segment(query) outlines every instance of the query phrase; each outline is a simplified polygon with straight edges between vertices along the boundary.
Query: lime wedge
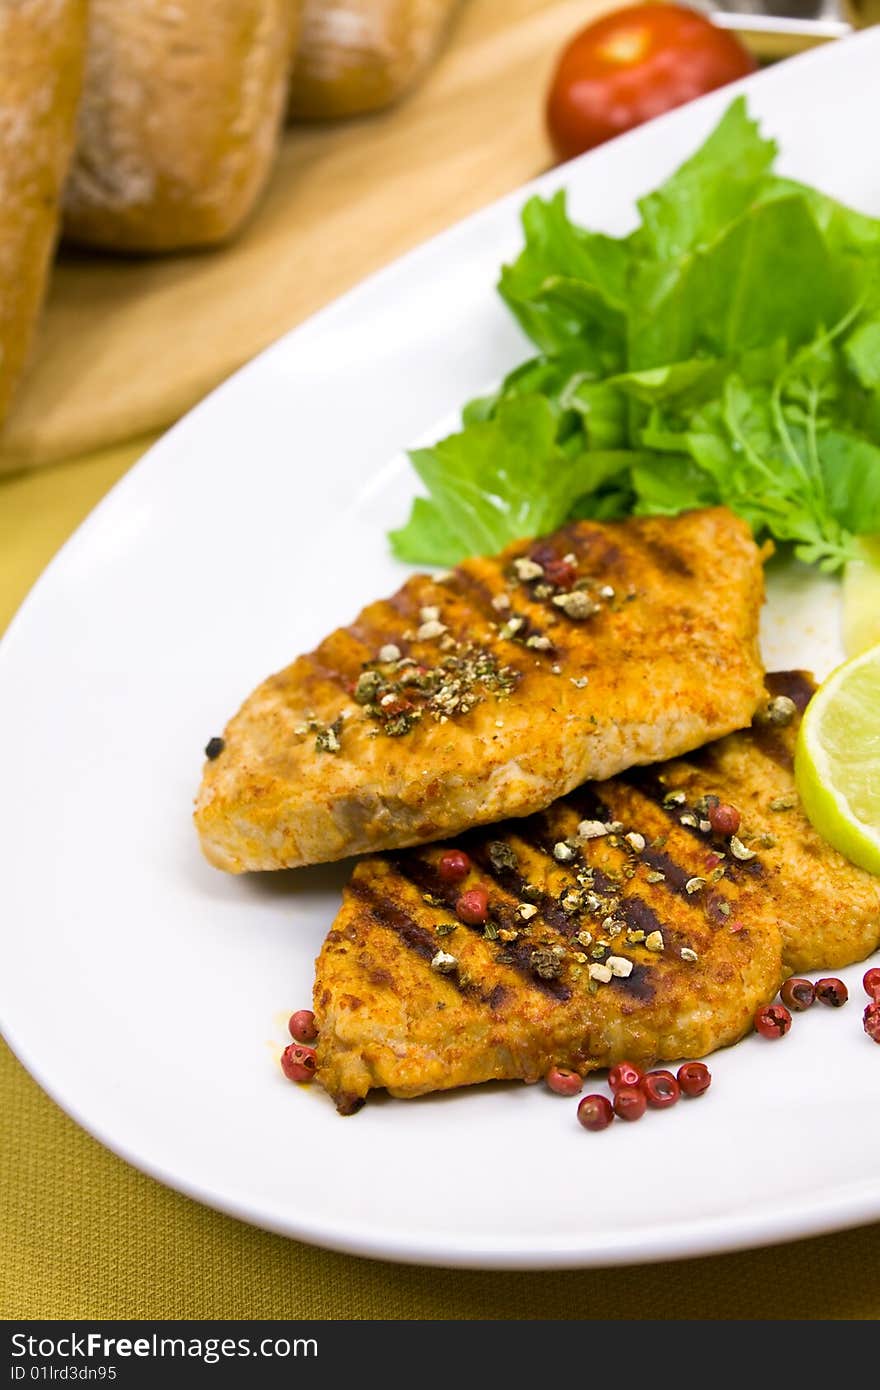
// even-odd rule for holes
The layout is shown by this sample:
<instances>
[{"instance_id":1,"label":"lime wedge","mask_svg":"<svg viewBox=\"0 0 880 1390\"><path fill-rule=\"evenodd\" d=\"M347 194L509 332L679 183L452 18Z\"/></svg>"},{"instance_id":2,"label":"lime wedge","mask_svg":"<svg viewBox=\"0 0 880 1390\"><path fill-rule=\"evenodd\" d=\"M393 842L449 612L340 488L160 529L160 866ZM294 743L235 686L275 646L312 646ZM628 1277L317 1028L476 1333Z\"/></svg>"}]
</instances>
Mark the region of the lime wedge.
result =
<instances>
[{"instance_id":1,"label":"lime wedge","mask_svg":"<svg viewBox=\"0 0 880 1390\"><path fill-rule=\"evenodd\" d=\"M844 576L843 597L844 649L847 656L855 656L880 642L880 537L864 537L856 539L857 557L847 564Z\"/></svg>"},{"instance_id":2,"label":"lime wedge","mask_svg":"<svg viewBox=\"0 0 880 1390\"><path fill-rule=\"evenodd\" d=\"M808 704L799 733L795 762L796 783L806 814L820 835L853 862L876 874L880 874L880 644L842 665L827 679Z\"/></svg>"}]
</instances>

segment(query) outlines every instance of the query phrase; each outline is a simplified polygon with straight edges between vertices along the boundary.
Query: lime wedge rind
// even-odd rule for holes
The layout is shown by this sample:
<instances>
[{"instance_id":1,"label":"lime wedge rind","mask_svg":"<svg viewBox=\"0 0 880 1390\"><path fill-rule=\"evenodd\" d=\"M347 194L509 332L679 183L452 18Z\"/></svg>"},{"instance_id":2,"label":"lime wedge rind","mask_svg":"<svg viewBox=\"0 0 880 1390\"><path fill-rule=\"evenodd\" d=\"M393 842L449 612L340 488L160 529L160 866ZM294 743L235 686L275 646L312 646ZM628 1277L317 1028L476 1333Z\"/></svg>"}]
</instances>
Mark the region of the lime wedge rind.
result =
<instances>
[{"instance_id":1,"label":"lime wedge rind","mask_svg":"<svg viewBox=\"0 0 880 1390\"><path fill-rule=\"evenodd\" d=\"M876 874L880 874L880 645L872 647L835 670L819 689L808 706L799 733L795 762L796 783L805 812L819 834L854 863Z\"/></svg>"}]
</instances>

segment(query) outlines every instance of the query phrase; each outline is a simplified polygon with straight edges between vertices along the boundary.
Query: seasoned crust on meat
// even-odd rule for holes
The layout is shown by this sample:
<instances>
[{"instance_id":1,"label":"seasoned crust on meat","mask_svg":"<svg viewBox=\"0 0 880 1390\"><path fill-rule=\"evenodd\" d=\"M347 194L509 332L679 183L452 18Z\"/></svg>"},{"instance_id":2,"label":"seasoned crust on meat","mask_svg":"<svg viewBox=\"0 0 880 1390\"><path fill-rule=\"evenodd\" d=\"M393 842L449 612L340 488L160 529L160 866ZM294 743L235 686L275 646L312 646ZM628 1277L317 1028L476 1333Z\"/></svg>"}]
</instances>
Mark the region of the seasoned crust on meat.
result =
<instances>
[{"instance_id":1,"label":"seasoned crust on meat","mask_svg":"<svg viewBox=\"0 0 880 1390\"><path fill-rule=\"evenodd\" d=\"M874 950L880 939L880 881L851 865L817 837L798 806L790 760L798 718L784 725L769 722L761 711L752 730L732 735L690 757L581 788L538 815L467 834L455 842L473 862L468 880L451 888L442 882L437 866L447 844L367 859L357 866L317 964L314 1007L319 1028L318 1077L344 1114L357 1109L370 1089L382 1086L401 1098L497 1078L536 1080L555 1064L586 1072L628 1058L641 1064L704 1054L737 1040L791 971L841 966ZM483 885L490 896L489 930L459 924L453 908L463 888ZM707 830L707 799L714 796L740 809L742 820L737 845ZM772 697L783 693L802 707L813 687L797 673L767 678ZM612 956L631 964L631 973L592 982L589 969ZM439 961L447 973L431 966L441 950L455 962Z\"/></svg>"},{"instance_id":2,"label":"seasoned crust on meat","mask_svg":"<svg viewBox=\"0 0 880 1390\"><path fill-rule=\"evenodd\" d=\"M402 1098L492 1079L538 1080L553 1064L588 1072L626 1057L638 1063L703 1054L739 1038L778 985L781 943L773 909L745 913L733 884L689 895L680 885L706 873L707 845L698 845L659 808L623 784L605 784L600 803L591 792L573 794L533 817L463 837L458 843L473 857L474 869L463 887L483 885L489 892L493 938L458 922L452 907L460 889L445 889L436 870L443 847L431 846L366 860L357 866L318 962L313 1000L319 1029L318 1078L346 1114L375 1086ZM677 865L677 879L649 880L650 867L619 835L578 843L575 861L558 863L553 845L568 838L575 844L580 820L619 815L626 829L649 839L669 835L664 853ZM631 963L631 974L592 981L589 967L604 965L609 956ZM563 905L567 895L596 895L596 908L569 913ZM503 845L517 867L495 869L491 846ZM456 966L444 975L431 965L440 950L454 958ZM521 919L521 903L539 909L527 923ZM730 921L712 915L722 903L730 907Z\"/></svg>"},{"instance_id":3,"label":"seasoned crust on meat","mask_svg":"<svg viewBox=\"0 0 880 1390\"><path fill-rule=\"evenodd\" d=\"M865 958L880 945L880 879L850 863L818 834L802 811L794 782L794 751L801 714L816 687L812 677L804 671L768 674L766 682L770 698L791 700L798 713L787 722L776 722L760 713L751 729L722 739L672 764L667 771L665 787L683 789L688 797L716 794L742 811L743 824L751 830L762 868L761 886L774 903L783 940L785 974L840 968Z\"/></svg>"},{"instance_id":4,"label":"seasoned crust on meat","mask_svg":"<svg viewBox=\"0 0 880 1390\"><path fill-rule=\"evenodd\" d=\"M438 839L470 826L536 811L581 782L683 752L748 723L763 693L756 627L764 588L760 556L746 526L727 509L716 508L669 518L642 518L614 524L574 522L542 541L516 543L495 558L468 560L445 576L412 578L390 599L369 605L356 620L255 690L225 730L225 750L206 765L194 819L208 860L232 872L290 867Z\"/></svg>"}]
</instances>

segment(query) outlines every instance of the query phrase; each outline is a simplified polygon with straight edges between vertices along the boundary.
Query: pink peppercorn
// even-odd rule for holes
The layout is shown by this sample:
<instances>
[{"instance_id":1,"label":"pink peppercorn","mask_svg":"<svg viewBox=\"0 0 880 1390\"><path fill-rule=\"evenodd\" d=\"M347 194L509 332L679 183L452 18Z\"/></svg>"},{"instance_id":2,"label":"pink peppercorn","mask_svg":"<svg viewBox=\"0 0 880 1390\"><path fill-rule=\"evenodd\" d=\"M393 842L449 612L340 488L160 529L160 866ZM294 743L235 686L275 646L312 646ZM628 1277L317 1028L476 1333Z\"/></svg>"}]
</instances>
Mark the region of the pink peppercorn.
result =
<instances>
[{"instance_id":1,"label":"pink peppercorn","mask_svg":"<svg viewBox=\"0 0 880 1390\"><path fill-rule=\"evenodd\" d=\"M556 1094L564 1096L572 1096L580 1093L583 1086L583 1080L580 1074L569 1068L555 1066L549 1070L545 1078L548 1088Z\"/></svg>"},{"instance_id":2,"label":"pink peppercorn","mask_svg":"<svg viewBox=\"0 0 880 1390\"><path fill-rule=\"evenodd\" d=\"M880 999L866 1005L863 1016L863 1026L866 1033L876 1043L880 1044Z\"/></svg>"},{"instance_id":3,"label":"pink peppercorn","mask_svg":"<svg viewBox=\"0 0 880 1390\"><path fill-rule=\"evenodd\" d=\"M611 1124L614 1116L612 1105L606 1097L600 1094L591 1094L584 1097L580 1102L577 1108L577 1117L580 1124L589 1131L597 1132L605 1129Z\"/></svg>"},{"instance_id":4,"label":"pink peppercorn","mask_svg":"<svg viewBox=\"0 0 880 1390\"><path fill-rule=\"evenodd\" d=\"M281 1066L285 1075L289 1080L301 1083L307 1083L313 1081L316 1070L316 1054L313 1048L296 1044L292 1044L283 1050L281 1057Z\"/></svg>"},{"instance_id":5,"label":"pink peppercorn","mask_svg":"<svg viewBox=\"0 0 880 1390\"><path fill-rule=\"evenodd\" d=\"M474 926L482 925L486 922L488 915L488 893L484 888L478 887L467 890L460 895L455 906L456 914L463 923Z\"/></svg>"},{"instance_id":6,"label":"pink peppercorn","mask_svg":"<svg viewBox=\"0 0 880 1390\"><path fill-rule=\"evenodd\" d=\"M297 1043L310 1044L317 1040L318 1034L313 1011L302 1008L291 1015L288 1025L290 1034Z\"/></svg>"},{"instance_id":7,"label":"pink peppercorn","mask_svg":"<svg viewBox=\"0 0 880 1390\"><path fill-rule=\"evenodd\" d=\"M471 861L465 853L459 850L449 850L442 854L438 863L438 873L443 883L452 884L460 882L468 875L471 865Z\"/></svg>"}]
</instances>

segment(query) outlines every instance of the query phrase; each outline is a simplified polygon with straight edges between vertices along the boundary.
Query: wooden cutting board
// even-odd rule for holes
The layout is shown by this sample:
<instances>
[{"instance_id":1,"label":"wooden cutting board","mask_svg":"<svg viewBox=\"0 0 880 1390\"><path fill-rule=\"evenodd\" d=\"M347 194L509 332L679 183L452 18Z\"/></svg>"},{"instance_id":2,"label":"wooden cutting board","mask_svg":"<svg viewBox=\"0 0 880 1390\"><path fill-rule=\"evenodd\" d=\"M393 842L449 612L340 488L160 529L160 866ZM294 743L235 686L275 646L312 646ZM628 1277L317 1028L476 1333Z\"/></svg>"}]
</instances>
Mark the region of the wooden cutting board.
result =
<instances>
[{"instance_id":1,"label":"wooden cutting board","mask_svg":"<svg viewBox=\"0 0 880 1390\"><path fill-rule=\"evenodd\" d=\"M255 353L377 267L550 166L553 158L543 125L543 98L558 51L569 35L615 0L465 0L437 64L417 93L386 114L345 123L288 129L270 188L246 232L231 246L218 251L153 259L123 259L63 252L57 265L31 368L2 441L0 472L10 472L73 457L166 427Z\"/></svg>"}]
</instances>

